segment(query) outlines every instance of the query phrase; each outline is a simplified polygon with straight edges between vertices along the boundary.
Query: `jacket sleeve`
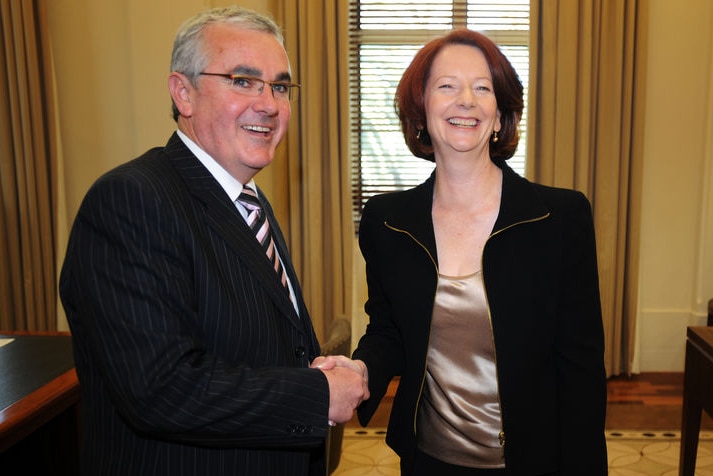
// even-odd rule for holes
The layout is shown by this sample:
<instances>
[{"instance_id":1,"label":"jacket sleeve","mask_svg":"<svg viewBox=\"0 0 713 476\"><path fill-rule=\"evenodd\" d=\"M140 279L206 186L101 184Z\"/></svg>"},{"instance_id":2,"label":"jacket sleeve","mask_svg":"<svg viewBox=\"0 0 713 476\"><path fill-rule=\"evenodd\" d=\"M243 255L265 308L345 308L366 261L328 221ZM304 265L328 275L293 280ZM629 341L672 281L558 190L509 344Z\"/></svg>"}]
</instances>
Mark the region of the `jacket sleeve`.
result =
<instances>
[{"instance_id":1,"label":"jacket sleeve","mask_svg":"<svg viewBox=\"0 0 713 476\"><path fill-rule=\"evenodd\" d=\"M373 415L386 392L393 377L403 372L403 342L394 320L391 307L384 291L383 280L387 273L383 267L390 265L390 260L384 258L385 250L388 246L386 241L384 219L376 204L381 197L374 197L368 202L363 211L359 231L359 244L366 263L366 274L368 290L368 297L365 307L369 320L366 330L353 354L353 358L363 360L368 368L370 399L362 403L357 412L361 425L366 426Z\"/></svg>"},{"instance_id":2,"label":"jacket sleeve","mask_svg":"<svg viewBox=\"0 0 713 476\"><path fill-rule=\"evenodd\" d=\"M596 253L595 234L591 208L585 196L577 192L573 205L565 217L562 243L567 244L562 256L561 289L559 293L559 309L555 340L555 353L558 390L558 405L560 414L561 474L593 475L607 474L607 462L605 436L606 394L606 377L604 365L604 338Z\"/></svg>"}]
</instances>

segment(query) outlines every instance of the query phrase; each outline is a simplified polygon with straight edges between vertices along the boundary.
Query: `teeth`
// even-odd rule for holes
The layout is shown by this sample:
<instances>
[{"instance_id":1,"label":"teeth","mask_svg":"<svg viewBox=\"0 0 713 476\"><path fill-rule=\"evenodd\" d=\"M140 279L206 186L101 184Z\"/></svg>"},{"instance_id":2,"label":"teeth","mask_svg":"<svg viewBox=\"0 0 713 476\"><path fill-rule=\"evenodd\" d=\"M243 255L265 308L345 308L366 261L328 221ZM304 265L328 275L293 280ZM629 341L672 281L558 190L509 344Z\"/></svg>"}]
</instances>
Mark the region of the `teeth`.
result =
<instances>
[{"instance_id":1,"label":"teeth","mask_svg":"<svg viewBox=\"0 0 713 476\"><path fill-rule=\"evenodd\" d=\"M469 120L461 119L449 119L449 123L453 125L461 126L472 127L477 125L478 121L474 119Z\"/></svg>"},{"instance_id":2,"label":"teeth","mask_svg":"<svg viewBox=\"0 0 713 476\"><path fill-rule=\"evenodd\" d=\"M243 126L244 129L257 132L265 133L270 132L270 128L252 125L246 125L248 126Z\"/></svg>"}]
</instances>

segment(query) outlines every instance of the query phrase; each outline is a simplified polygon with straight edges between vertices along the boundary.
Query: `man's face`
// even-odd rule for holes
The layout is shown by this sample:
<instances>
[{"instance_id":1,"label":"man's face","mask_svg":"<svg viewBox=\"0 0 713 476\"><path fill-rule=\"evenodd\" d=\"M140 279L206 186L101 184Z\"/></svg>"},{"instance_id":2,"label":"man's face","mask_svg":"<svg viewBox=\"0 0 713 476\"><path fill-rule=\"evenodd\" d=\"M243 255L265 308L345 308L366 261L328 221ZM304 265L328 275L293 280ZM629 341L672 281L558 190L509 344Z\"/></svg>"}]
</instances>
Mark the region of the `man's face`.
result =
<instances>
[{"instance_id":1,"label":"man's face","mask_svg":"<svg viewBox=\"0 0 713 476\"><path fill-rule=\"evenodd\" d=\"M186 81L185 100L177 104L181 113L178 122L178 127L241 183L246 183L260 170L271 163L278 145L285 134L291 111L290 102L286 97L274 97L270 85L266 84L257 96L249 95L229 78L207 75L197 77L195 88ZM268 81L290 81L290 68L286 52L278 40L270 33L247 30L228 24L214 24L205 29L203 39L204 54L210 59L203 73L236 74L256 77Z\"/></svg>"}]
</instances>

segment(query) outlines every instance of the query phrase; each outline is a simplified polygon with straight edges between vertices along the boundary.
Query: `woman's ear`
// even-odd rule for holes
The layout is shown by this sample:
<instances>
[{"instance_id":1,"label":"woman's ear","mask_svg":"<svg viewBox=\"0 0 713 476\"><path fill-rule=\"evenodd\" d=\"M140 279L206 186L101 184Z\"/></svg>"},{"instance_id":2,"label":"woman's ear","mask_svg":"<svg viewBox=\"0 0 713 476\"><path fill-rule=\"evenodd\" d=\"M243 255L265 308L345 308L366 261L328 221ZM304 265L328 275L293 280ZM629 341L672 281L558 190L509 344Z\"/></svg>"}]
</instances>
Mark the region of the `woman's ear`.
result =
<instances>
[{"instance_id":1,"label":"woman's ear","mask_svg":"<svg viewBox=\"0 0 713 476\"><path fill-rule=\"evenodd\" d=\"M181 73L173 72L168 76L168 88L173 101L181 116L190 117L192 113L191 92L194 88L187 76Z\"/></svg>"}]
</instances>

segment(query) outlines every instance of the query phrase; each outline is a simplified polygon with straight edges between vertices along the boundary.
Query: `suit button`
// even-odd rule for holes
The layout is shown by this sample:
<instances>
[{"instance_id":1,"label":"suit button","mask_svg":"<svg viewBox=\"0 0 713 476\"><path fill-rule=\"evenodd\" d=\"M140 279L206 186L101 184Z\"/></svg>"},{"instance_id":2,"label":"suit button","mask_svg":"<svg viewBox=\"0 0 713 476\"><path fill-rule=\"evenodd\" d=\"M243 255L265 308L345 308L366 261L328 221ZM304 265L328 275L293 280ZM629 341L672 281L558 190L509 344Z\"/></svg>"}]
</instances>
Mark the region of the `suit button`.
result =
<instances>
[{"instance_id":1,"label":"suit button","mask_svg":"<svg viewBox=\"0 0 713 476\"><path fill-rule=\"evenodd\" d=\"M306 352L304 347L300 346L295 349L295 356L298 358L302 358L305 356Z\"/></svg>"}]
</instances>

